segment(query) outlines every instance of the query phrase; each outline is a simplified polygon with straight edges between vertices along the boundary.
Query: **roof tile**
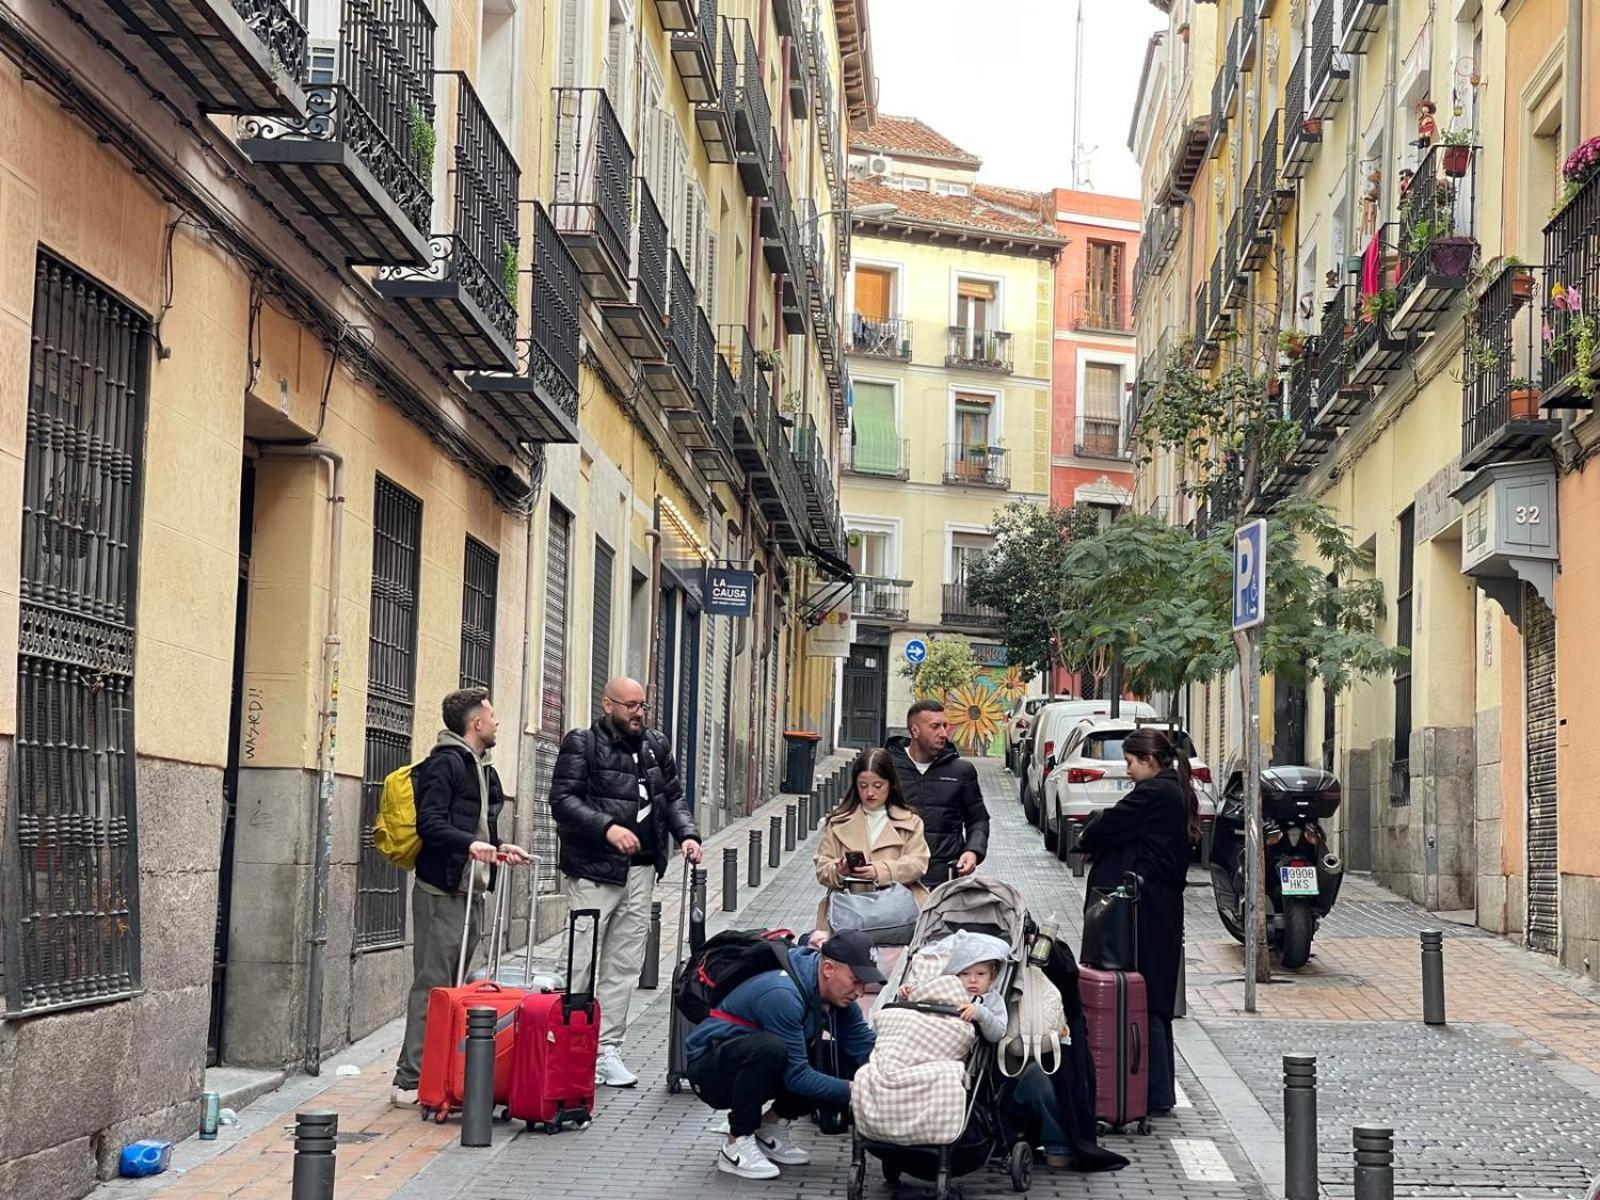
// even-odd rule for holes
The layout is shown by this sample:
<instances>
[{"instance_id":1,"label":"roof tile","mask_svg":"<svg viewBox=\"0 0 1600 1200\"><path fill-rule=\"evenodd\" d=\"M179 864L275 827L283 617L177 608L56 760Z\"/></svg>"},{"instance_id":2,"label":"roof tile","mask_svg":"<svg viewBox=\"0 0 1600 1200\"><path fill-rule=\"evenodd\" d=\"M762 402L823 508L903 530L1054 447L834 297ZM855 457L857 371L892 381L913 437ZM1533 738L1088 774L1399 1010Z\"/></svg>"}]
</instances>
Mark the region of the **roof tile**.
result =
<instances>
[{"instance_id":1,"label":"roof tile","mask_svg":"<svg viewBox=\"0 0 1600 1200\"><path fill-rule=\"evenodd\" d=\"M998 232L1027 238L1058 239L1052 215L1047 217L1048 201L1041 193L979 185L967 196L943 195L936 192L906 191L869 180L851 180L848 196L853 207L876 203L891 203L899 210L886 220L951 226Z\"/></svg>"},{"instance_id":2,"label":"roof tile","mask_svg":"<svg viewBox=\"0 0 1600 1200\"><path fill-rule=\"evenodd\" d=\"M876 122L865 129L851 133L851 149L878 151L939 160L977 167L982 161L916 118L880 114Z\"/></svg>"}]
</instances>

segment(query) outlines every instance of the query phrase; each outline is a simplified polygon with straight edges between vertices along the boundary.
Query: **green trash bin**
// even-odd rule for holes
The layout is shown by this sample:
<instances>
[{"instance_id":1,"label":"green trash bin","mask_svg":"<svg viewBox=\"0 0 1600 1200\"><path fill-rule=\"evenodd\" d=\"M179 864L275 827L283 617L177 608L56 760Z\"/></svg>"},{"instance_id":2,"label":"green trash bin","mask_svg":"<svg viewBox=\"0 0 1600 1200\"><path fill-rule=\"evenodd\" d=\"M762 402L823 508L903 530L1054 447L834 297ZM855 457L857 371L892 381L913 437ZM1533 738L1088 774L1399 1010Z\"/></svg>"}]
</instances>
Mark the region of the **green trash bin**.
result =
<instances>
[{"instance_id":1,"label":"green trash bin","mask_svg":"<svg viewBox=\"0 0 1600 1200\"><path fill-rule=\"evenodd\" d=\"M816 752L820 735L814 732L799 730L786 730L783 735L786 745L785 769L781 789L786 793L807 795L812 789L815 770Z\"/></svg>"}]
</instances>

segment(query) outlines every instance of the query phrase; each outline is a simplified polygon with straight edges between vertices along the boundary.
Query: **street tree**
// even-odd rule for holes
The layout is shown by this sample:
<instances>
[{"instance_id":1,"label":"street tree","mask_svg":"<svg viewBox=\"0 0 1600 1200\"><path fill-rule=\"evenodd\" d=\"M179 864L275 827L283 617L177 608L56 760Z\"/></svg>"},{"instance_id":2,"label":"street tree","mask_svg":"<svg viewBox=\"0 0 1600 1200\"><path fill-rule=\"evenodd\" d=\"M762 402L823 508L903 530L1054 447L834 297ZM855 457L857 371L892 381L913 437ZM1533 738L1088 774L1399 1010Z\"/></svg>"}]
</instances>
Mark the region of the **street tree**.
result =
<instances>
[{"instance_id":1,"label":"street tree","mask_svg":"<svg viewBox=\"0 0 1600 1200\"><path fill-rule=\"evenodd\" d=\"M974 684L980 672L980 667L969 644L960 638L936 638L929 642L924 660L919 664L908 663L902 670L903 675L911 680L917 697L944 698L947 693Z\"/></svg>"}]
</instances>

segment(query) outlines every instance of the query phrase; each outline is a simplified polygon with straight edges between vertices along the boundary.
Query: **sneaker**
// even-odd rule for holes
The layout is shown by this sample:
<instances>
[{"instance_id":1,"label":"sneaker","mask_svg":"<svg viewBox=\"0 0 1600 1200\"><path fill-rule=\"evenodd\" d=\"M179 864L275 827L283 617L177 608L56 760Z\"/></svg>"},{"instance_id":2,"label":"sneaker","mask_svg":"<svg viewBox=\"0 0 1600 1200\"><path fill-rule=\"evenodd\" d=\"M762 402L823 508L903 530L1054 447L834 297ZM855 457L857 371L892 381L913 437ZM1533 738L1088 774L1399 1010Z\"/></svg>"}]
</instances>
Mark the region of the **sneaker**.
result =
<instances>
[{"instance_id":1,"label":"sneaker","mask_svg":"<svg viewBox=\"0 0 1600 1200\"><path fill-rule=\"evenodd\" d=\"M398 1108L416 1108L419 1103L418 1089L414 1088L406 1089L394 1084L391 1090L391 1106Z\"/></svg>"},{"instance_id":2,"label":"sneaker","mask_svg":"<svg viewBox=\"0 0 1600 1200\"><path fill-rule=\"evenodd\" d=\"M811 1156L807 1150L794 1143L792 1121L780 1119L776 1122L765 1124L754 1135L757 1143L765 1157L772 1162L786 1166L807 1165L811 1160Z\"/></svg>"},{"instance_id":3,"label":"sneaker","mask_svg":"<svg viewBox=\"0 0 1600 1200\"><path fill-rule=\"evenodd\" d=\"M601 1085L619 1088L630 1088L638 1084L638 1077L627 1068L614 1048L602 1048L597 1060L595 1077L597 1085Z\"/></svg>"},{"instance_id":4,"label":"sneaker","mask_svg":"<svg viewBox=\"0 0 1600 1200\"><path fill-rule=\"evenodd\" d=\"M748 1135L730 1143L725 1141L720 1149L717 1161L717 1169L721 1172L748 1179L765 1180L777 1178L780 1173L778 1167L764 1155L754 1135Z\"/></svg>"}]
</instances>

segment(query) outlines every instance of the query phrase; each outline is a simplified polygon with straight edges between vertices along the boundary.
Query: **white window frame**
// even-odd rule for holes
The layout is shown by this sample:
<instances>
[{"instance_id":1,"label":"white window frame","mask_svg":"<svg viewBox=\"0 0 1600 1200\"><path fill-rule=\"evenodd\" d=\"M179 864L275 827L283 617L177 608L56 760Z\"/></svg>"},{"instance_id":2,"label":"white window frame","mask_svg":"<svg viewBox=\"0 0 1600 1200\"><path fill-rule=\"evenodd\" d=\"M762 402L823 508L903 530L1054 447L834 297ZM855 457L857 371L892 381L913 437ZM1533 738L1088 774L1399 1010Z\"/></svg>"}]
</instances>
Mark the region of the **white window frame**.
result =
<instances>
[{"instance_id":1,"label":"white window frame","mask_svg":"<svg viewBox=\"0 0 1600 1200\"><path fill-rule=\"evenodd\" d=\"M1126 389L1136 369L1136 360L1134 356L1096 350L1088 352L1080 352L1076 359L1076 375L1074 397L1074 456L1082 443L1084 426L1084 403L1088 365L1115 366L1121 369L1122 393L1119 397L1119 444L1125 444L1127 436L1128 400ZM1109 461L1096 457L1096 461Z\"/></svg>"},{"instance_id":2,"label":"white window frame","mask_svg":"<svg viewBox=\"0 0 1600 1200\"><path fill-rule=\"evenodd\" d=\"M944 526L943 535L943 548L941 572L941 581L944 586L958 582L953 577L953 568L955 536L959 534L989 537L992 546L995 536L991 526L968 523L947 522Z\"/></svg>"},{"instance_id":3,"label":"white window frame","mask_svg":"<svg viewBox=\"0 0 1600 1200\"><path fill-rule=\"evenodd\" d=\"M986 396L992 398L991 415L992 438L986 445L1000 447L1009 451L1010 447L1006 446L1004 434L1004 393L1003 389L977 386L964 386L951 383L947 390L947 432L945 442L947 447L955 445L957 440L955 432L957 425L956 415L957 395L961 394Z\"/></svg>"},{"instance_id":4,"label":"white window frame","mask_svg":"<svg viewBox=\"0 0 1600 1200\"><path fill-rule=\"evenodd\" d=\"M856 293L856 272L861 267L888 272L890 276L890 315L893 320L903 314L904 281L906 274L906 264L902 261L852 255L851 267L848 278L846 302L848 313L853 314L858 311L855 301Z\"/></svg>"},{"instance_id":5,"label":"white window frame","mask_svg":"<svg viewBox=\"0 0 1600 1200\"><path fill-rule=\"evenodd\" d=\"M884 535L887 539L885 555L886 565L885 577L893 579L902 578L903 564L902 528L903 524L900 518L875 515L862 515L845 513L843 517L848 540L849 533L859 532L865 534Z\"/></svg>"}]
</instances>

